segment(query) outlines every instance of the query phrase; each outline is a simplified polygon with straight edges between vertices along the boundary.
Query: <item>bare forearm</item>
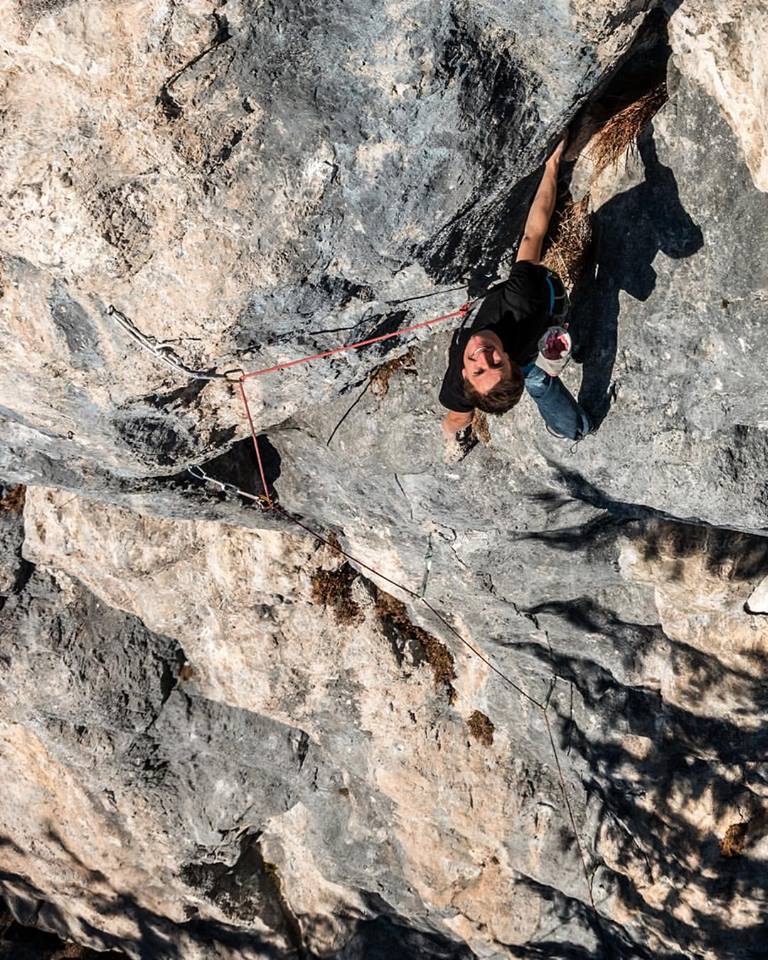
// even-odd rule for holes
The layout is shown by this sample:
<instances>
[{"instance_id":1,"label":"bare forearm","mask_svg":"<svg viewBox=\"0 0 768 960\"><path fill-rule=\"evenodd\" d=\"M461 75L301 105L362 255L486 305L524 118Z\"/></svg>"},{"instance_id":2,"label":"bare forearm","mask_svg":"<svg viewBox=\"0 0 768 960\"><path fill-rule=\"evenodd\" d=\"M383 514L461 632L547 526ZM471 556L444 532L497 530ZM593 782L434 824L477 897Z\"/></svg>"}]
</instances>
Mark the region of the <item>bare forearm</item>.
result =
<instances>
[{"instance_id":1,"label":"bare forearm","mask_svg":"<svg viewBox=\"0 0 768 960\"><path fill-rule=\"evenodd\" d=\"M529 211L516 260L538 262L541 258L542 247L556 203L557 195L557 181L560 158L564 144L562 140L546 163L542 178Z\"/></svg>"},{"instance_id":2,"label":"bare forearm","mask_svg":"<svg viewBox=\"0 0 768 960\"><path fill-rule=\"evenodd\" d=\"M557 168L548 164L545 169L542 179L535 196L525 224L524 237L545 237L555 207L557 194Z\"/></svg>"},{"instance_id":3,"label":"bare forearm","mask_svg":"<svg viewBox=\"0 0 768 960\"><path fill-rule=\"evenodd\" d=\"M472 421L472 413L462 413L449 411L443 419L442 424L443 430L450 438L469 425Z\"/></svg>"}]
</instances>

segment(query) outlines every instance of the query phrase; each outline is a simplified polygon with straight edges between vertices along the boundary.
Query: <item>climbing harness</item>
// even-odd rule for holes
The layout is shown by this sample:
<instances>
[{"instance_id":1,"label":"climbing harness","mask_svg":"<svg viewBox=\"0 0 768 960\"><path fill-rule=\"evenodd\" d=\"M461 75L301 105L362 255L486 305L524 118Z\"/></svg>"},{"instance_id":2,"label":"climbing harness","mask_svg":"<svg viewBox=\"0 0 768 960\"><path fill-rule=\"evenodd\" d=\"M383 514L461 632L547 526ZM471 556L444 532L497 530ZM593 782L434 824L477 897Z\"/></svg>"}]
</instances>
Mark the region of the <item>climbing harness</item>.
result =
<instances>
[{"instance_id":1,"label":"climbing harness","mask_svg":"<svg viewBox=\"0 0 768 960\"><path fill-rule=\"evenodd\" d=\"M570 298L563 279L548 269L545 277L549 295L549 303L548 310L550 318L560 323L563 322L569 311L570 307Z\"/></svg>"},{"instance_id":2,"label":"climbing harness","mask_svg":"<svg viewBox=\"0 0 768 960\"><path fill-rule=\"evenodd\" d=\"M259 496L249 493L232 484L213 478L196 464L186 469L196 479L216 486L224 493L232 493L257 503L262 511L277 514L341 556L422 604L466 649L520 696L541 712L552 752L562 797L581 861L589 901L599 927L600 916L595 903L586 856L576 824L549 716L550 700L556 678L552 682L545 701L540 700L529 693L498 667L480 650L463 636L423 595L384 574L369 564L343 549L341 545L321 535L276 501L270 493L255 427L245 387L247 380L391 339L459 317L466 318L476 301L468 301L459 308L443 315L390 333L334 348L309 356L287 361L253 371L231 370L220 373L193 371L165 344L140 332L124 314L112 307L108 311L137 342L160 360L179 372L195 378L212 380L221 379L236 383L252 439L263 493Z\"/></svg>"}]
</instances>

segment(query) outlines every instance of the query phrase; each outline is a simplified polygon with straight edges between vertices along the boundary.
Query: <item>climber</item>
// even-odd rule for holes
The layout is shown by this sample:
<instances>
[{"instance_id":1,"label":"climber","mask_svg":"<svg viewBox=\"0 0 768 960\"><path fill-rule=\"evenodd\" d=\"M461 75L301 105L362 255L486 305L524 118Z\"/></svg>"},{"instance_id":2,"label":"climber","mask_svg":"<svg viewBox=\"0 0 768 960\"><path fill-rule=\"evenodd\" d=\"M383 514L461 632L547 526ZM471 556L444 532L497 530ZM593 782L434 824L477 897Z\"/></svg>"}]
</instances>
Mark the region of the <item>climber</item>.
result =
<instances>
[{"instance_id":1,"label":"climber","mask_svg":"<svg viewBox=\"0 0 768 960\"><path fill-rule=\"evenodd\" d=\"M440 403L448 410L442 425L446 436L461 457L475 444L471 426L474 408L497 415L507 412L519 402L524 387L534 400L550 432L560 437L578 440L591 429L588 416L557 376L558 366L549 365L539 353L539 340L548 328L562 321L567 310L568 300L562 280L540 263L543 242L555 205L558 170L565 143L564 137L546 162L543 176L529 211L516 259L507 280L491 288L453 336L449 351L448 365L439 394Z\"/></svg>"}]
</instances>

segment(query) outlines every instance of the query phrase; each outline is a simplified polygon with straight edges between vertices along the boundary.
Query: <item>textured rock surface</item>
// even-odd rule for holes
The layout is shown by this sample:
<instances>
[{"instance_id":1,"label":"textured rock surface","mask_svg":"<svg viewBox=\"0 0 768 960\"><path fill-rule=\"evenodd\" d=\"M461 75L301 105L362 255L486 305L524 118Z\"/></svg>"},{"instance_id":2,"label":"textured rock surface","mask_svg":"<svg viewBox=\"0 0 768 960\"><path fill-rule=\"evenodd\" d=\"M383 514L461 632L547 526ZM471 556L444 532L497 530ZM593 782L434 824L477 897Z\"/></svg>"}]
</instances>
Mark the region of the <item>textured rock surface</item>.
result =
<instances>
[{"instance_id":1,"label":"textured rock surface","mask_svg":"<svg viewBox=\"0 0 768 960\"><path fill-rule=\"evenodd\" d=\"M190 462L255 493L252 455L229 384L181 378L145 353L105 312L111 302L193 365L250 368L437 314L462 299L460 292L400 303L472 275L479 286L509 254L544 149L644 27L637 67L615 75L625 97L665 68L659 18L644 3L340 5L265 7L230 3L18 4L5 25L0 318L5 327L0 476L29 485L23 511L0 510L4 607L0 619L0 887L16 917L93 947L154 960L257 957L418 958L743 958L760 956L764 945L768 808L765 617L753 614L768 573L768 406L764 365L767 198L756 188L759 154L729 126L758 96L713 86L710 62L722 73L758 58L742 18L732 31L715 7L671 3L670 99L627 153L597 175L588 148L573 170L573 191L589 189L596 233L587 273L574 292L573 327L581 363L566 374L601 427L573 451L545 434L528 400L459 465L442 464L436 395L448 332L419 338L383 389L368 374L407 347L376 347L250 384L256 422L272 442L267 468L282 503L359 559L351 564L284 519L188 477ZM543 712L524 693L547 706L573 819L568 814ZM518 691L471 651L465 640L492 660Z\"/></svg>"},{"instance_id":2,"label":"textured rock surface","mask_svg":"<svg viewBox=\"0 0 768 960\"><path fill-rule=\"evenodd\" d=\"M465 272L493 269L521 212L514 186L539 160L571 110L630 43L646 5L625 0L575 5L570 11L561 4L370 3L276 4L268 12L257 2L138 3L56 3L47 16L44 5L21 3L3 26L2 213L2 317L10 345L2 359L7 448L3 474L62 482L64 470L89 475L104 468L137 476L173 472L176 465L224 447L241 427L226 388L197 382L185 392L104 313L114 303L147 334L172 339L179 353L198 366L256 364L329 344L329 336L312 332L360 324L363 333L397 325L409 309L389 302L433 290ZM301 384L326 399L341 386L326 368L297 378L267 399L260 417L266 427L305 405ZM375 353L350 361L360 378L376 364Z\"/></svg>"},{"instance_id":3,"label":"textured rock surface","mask_svg":"<svg viewBox=\"0 0 768 960\"><path fill-rule=\"evenodd\" d=\"M26 567L22 557L23 533L23 512L25 496L25 490L23 486L0 487L0 598L5 598L16 588L21 586Z\"/></svg>"},{"instance_id":4,"label":"textured rock surface","mask_svg":"<svg viewBox=\"0 0 768 960\"><path fill-rule=\"evenodd\" d=\"M687 0L671 19L670 38L680 70L700 83L717 101L740 143L755 184L762 190L768 190L768 127L764 108L768 94L768 64L766 60L764 39L768 28L768 11L762 3L726 0Z\"/></svg>"}]
</instances>

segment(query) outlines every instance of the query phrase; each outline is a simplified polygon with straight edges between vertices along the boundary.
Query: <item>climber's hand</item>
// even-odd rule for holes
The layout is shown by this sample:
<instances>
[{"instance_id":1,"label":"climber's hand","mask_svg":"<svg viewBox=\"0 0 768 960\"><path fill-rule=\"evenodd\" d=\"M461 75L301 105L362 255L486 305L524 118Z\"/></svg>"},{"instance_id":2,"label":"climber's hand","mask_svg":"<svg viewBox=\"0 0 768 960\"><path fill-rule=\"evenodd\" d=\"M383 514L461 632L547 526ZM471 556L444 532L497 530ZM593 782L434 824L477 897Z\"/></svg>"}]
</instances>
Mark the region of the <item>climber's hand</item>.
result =
<instances>
[{"instance_id":1,"label":"climber's hand","mask_svg":"<svg viewBox=\"0 0 768 960\"><path fill-rule=\"evenodd\" d=\"M465 458L478 443L478 441L471 424L460 431L456 433L450 438L446 444L443 458L445 463L459 463Z\"/></svg>"},{"instance_id":2,"label":"climber's hand","mask_svg":"<svg viewBox=\"0 0 768 960\"><path fill-rule=\"evenodd\" d=\"M567 143L568 137L567 132L561 139L546 162L546 166L552 168L557 169L560 163L562 155Z\"/></svg>"}]
</instances>

